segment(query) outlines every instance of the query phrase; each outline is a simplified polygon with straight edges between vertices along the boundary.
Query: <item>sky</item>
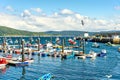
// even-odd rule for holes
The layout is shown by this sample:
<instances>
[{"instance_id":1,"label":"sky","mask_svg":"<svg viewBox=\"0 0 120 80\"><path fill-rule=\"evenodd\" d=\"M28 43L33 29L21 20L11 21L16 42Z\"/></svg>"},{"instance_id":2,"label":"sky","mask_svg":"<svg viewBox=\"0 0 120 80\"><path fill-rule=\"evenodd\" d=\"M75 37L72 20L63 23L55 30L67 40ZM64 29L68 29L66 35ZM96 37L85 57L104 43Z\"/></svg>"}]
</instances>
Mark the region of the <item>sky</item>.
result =
<instances>
[{"instance_id":1,"label":"sky","mask_svg":"<svg viewBox=\"0 0 120 80\"><path fill-rule=\"evenodd\" d=\"M5 26L17 29L30 31L34 32L53 31L73 30L80 31L89 31L93 32L98 31L120 30L120 0L0 0L0 26ZM82 24L82 20L83 22L85 24Z\"/></svg>"}]
</instances>

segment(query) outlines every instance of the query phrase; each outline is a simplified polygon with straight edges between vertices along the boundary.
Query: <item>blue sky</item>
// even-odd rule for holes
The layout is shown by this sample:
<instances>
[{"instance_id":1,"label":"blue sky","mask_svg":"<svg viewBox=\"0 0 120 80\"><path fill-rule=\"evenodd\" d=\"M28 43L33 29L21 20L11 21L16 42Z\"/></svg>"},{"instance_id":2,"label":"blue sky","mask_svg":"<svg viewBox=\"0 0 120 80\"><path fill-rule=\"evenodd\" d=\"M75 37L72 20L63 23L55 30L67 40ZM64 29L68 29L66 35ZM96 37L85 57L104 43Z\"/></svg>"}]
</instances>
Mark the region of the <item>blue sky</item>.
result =
<instances>
[{"instance_id":1,"label":"blue sky","mask_svg":"<svg viewBox=\"0 0 120 80\"><path fill-rule=\"evenodd\" d=\"M6 20L6 22L0 20L0 21L4 23L0 23L0 25L7 26L18 29L24 29L22 28L23 26L25 30L34 31L36 31L35 29L37 29L37 31L43 31L54 30L76 30L81 29L79 30L84 30L88 29L88 31L93 31L93 29L99 31L103 30L107 30L114 29L115 26L118 29L120 29L119 25L120 11L120 0L0 0L0 14L3 16L0 16L0 18L5 18ZM86 25L83 26L85 27L79 26L78 25L80 24L80 20L83 20L83 18ZM106 25L108 28L103 29ZM19 22L20 23L16 22L16 18ZM60 29L54 27L56 27L56 26L60 28ZM14 23L16 23L17 24L15 26ZM14 20L11 22L9 21ZM65 24L60 24L63 23ZM50 28L52 29L47 29ZM19 24L20 26L18 26ZM58 24L59 26L57 26ZM49 22L46 22L47 21ZM21 22L21 25L20 24ZM47 23L49 24L46 24ZM112 24L109 24L110 23ZM43 26L40 26L41 25ZM64 28L65 27L67 28ZM41 29L38 29L39 28Z\"/></svg>"},{"instance_id":2,"label":"blue sky","mask_svg":"<svg viewBox=\"0 0 120 80\"><path fill-rule=\"evenodd\" d=\"M0 2L0 5L4 6L4 7L9 5L10 6L19 11L21 11L25 9L34 8L40 8L44 10L45 12L49 14L55 11L58 11L59 9L63 9L65 8L73 10L75 12L77 12L81 14L94 17L105 16L110 16L120 13L120 11L115 10L115 6L119 6L120 4L120 0L0 0L1 4Z\"/></svg>"}]
</instances>

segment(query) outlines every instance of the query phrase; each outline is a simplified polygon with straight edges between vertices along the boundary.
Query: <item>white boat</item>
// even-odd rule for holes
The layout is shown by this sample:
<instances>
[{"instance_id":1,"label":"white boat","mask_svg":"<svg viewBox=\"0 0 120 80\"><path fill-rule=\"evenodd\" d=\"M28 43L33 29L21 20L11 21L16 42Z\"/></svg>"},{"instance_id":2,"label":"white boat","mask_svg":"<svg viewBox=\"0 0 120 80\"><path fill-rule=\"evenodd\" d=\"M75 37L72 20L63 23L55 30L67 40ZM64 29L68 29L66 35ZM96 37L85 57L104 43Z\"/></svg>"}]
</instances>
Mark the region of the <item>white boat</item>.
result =
<instances>
[{"instance_id":1,"label":"white boat","mask_svg":"<svg viewBox=\"0 0 120 80\"><path fill-rule=\"evenodd\" d=\"M60 42L60 40L58 36L55 41L56 41L56 44L59 44Z\"/></svg>"},{"instance_id":2,"label":"white boat","mask_svg":"<svg viewBox=\"0 0 120 80\"><path fill-rule=\"evenodd\" d=\"M120 52L120 46L118 49L118 52Z\"/></svg>"},{"instance_id":3,"label":"white boat","mask_svg":"<svg viewBox=\"0 0 120 80\"><path fill-rule=\"evenodd\" d=\"M86 54L87 59L88 58L96 58L97 55L98 54L93 51L90 51L89 54Z\"/></svg>"},{"instance_id":4,"label":"white boat","mask_svg":"<svg viewBox=\"0 0 120 80\"><path fill-rule=\"evenodd\" d=\"M29 62L25 61L24 62L20 61L8 60L8 64L10 65L17 66L26 66L30 63Z\"/></svg>"},{"instance_id":5,"label":"white boat","mask_svg":"<svg viewBox=\"0 0 120 80\"><path fill-rule=\"evenodd\" d=\"M110 43L112 42L107 42L106 45L109 46L115 46L117 45Z\"/></svg>"},{"instance_id":6,"label":"white boat","mask_svg":"<svg viewBox=\"0 0 120 80\"><path fill-rule=\"evenodd\" d=\"M33 62L35 61L31 58L32 59L26 58L25 58L23 62L21 56L18 57L13 57L12 59L8 60L7 61L9 65L18 66L25 66L30 65L28 64Z\"/></svg>"},{"instance_id":7,"label":"white boat","mask_svg":"<svg viewBox=\"0 0 120 80\"><path fill-rule=\"evenodd\" d=\"M92 45L92 47L97 48L99 48L101 46L97 43L95 41Z\"/></svg>"}]
</instances>

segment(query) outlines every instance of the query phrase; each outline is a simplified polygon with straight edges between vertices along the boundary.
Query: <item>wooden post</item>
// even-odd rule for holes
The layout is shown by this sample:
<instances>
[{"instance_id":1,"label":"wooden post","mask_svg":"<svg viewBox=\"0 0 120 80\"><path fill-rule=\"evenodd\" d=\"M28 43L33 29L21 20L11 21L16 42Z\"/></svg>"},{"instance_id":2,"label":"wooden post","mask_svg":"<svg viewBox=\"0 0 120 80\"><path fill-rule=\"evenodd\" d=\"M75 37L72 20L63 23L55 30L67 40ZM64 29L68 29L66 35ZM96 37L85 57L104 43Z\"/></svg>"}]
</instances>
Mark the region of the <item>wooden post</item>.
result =
<instances>
[{"instance_id":1,"label":"wooden post","mask_svg":"<svg viewBox=\"0 0 120 80\"><path fill-rule=\"evenodd\" d=\"M30 43L32 46L32 36L30 39Z\"/></svg>"},{"instance_id":2,"label":"wooden post","mask_svg":"<svg viewBox=\"0 0 120 80\"><path fill-rule=\"evenodd\" d=\"M24 62L24 42L23 38L21 42L22 44L22 62Z\"/></svg>"},{"instance_id":3,"label":"wooden post","mask_svg":"<svg viewBox=\"0 0 120 80\"><path fill-rule=\"evenodd\" d=\"M65 42L63 38L62 45L62 52L64 55L64 42Z\"/></svg>"},{"instance_id":4,"label":"wooden post","mask_svg":"<svg viewBox=\"0 0 120 80\"><path fill-rule=\"evenodd\" d=\"M50 40L52 44L52 35L50 39Z\"/></svg>"},{"instance_id":5,"label":"wooden post","mask_svg":"<svg viewBox=\"0 0 120 80\"><path fill-rule=\"evenodd\" d=\"M38 38L38 52L40 49L40 38Z\"/></svg>"},{"instance_id":6,"label":"wooden post","mask_svg":"<svg viewBox=\"0 0 120 80\"><path fill-rule=\"evenodd\" d=\"M3 50L4 52L2 53L6 53L6 41L4 37L3 42Z\"/></svg>"},{"instance_id":7,"label":"wooden post","mask_svg":"<svg viewBox=\"0 0 120 80\"><path fill-rule=\"evenodd\" d=\"M21 39L19 39L19 50L21 47Z\"/></svg>"},{"instance_id":8,"label":"wooden post","mask_svg":"<svg viewBox=\"0 0 120 80\"><path fill-rule=\"evenodd\" d=\"M119 39L119 45L120 43L120 37Z\"/></svg>"},{"instance_id":9,"label":"wooden post","mask_svg":"<svg viewBox=\"0 0 120 80\"><path fill-rule=\"evenodd\" d=\"M83 55L85 52L85 39L83 39Z\"/></svg>"},{"instance_id":10,"label":"wooden post","mask_svg":"<svg viewBox=\"0 0 120 80\"><path fill-rule=\"evenodd\" d=\"M24 76L26 72L25 67L22 67L22 75Z\"/></svg>"},{"instance_id":11,"label":"wooden post","mask_svg":"<svg viewBox=\"0 0 120 80\"><path fill-rule=\"evenodd\" d=\"M64 42L64 46L68 45L66 43L66 38L65 36Z\"/></svg>"},{"instance_id":12,"label":"wooden post","mask_svg":"<svg viewBox=\"0 0 120 80\"><path fill-rule=\"evenodd\" d=\"M79 39L79 49L81 46L81 39Z\"/></svg>"}]
</instances>

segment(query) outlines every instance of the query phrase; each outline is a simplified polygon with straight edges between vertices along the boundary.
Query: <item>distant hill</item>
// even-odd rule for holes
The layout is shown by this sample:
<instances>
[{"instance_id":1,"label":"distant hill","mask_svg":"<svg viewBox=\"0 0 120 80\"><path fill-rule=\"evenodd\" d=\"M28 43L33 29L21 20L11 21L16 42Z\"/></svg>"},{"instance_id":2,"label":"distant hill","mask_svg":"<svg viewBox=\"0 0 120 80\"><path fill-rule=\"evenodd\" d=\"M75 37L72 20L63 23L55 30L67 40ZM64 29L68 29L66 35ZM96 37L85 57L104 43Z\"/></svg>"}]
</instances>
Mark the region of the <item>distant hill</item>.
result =
<instances>
[{"instance_id":1,"label":"distant hill","mask_svg":"<svg viewBox=\"0 0 120 80\"><path fill-rule=\"evenodd\" d=\"M49 34L56 34L54 35L58 34L64 36L83 36L86 31L48 31L44 33ZM114 31L107 31L93 32L88 32L90 36L95 35L109 36L117 34L118 35L120 35L120 31L116 31L112 30Z\"/></svg>"},{"instance_id":2,"label":"distant hill","mask_svg":"<svg viewBox=\"0 0 120 80\"><path fill-rule=\"evenodd\" d=\"M50 34L56 34L54 35L58 34L64 36L83 36L83 34L87 31L48 31L45 33ZM93 35L95 33L93 32L89 32L88 31L89 35Z\"/></svg>"},{"instance_id":3,"label":"distant hill","mask_svg":"<svg viewBox=\"0 0 120 80\"><path fill-rule=\"evenodd\" d=\"M82 36L84 32L85 31L53 31L39 32L32 32L28 31L20 30L15 29L4 26L0 26L0 36L80 36L81 35Z\"/></svg>"},{"instance_id":4,"label":"distant hill","mask_svg":"<svg viewBox=\"0 0 120 80\"><path fill-rule=\"evenodd\" d=\"M32 36L43 35L45 33L41 32L31 32L22 30L12 29L14 28L9 28L4 26L0 26L0 36L24 36L22 35L27 36Z\"/></svg>"},{"instance_id":5,"label":"distant hill","mask_svg":"<svg viewBox=\"0 0 120 80\"><path fill-rule=\"evenodd\" d=\"M53 31L39 32L32 32L28 31L20 30L15 29L6 27L4 26L0 26L0 36L83 36L83 34L87 31ZM114 34L116 34L120 35L120 31L103 31L99 32L88 32L90 36L93 35L99 35L110 36Z\"/></svg>"}]
</instances>

